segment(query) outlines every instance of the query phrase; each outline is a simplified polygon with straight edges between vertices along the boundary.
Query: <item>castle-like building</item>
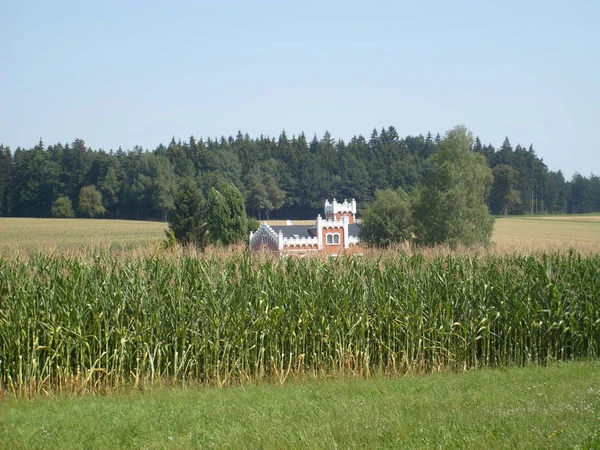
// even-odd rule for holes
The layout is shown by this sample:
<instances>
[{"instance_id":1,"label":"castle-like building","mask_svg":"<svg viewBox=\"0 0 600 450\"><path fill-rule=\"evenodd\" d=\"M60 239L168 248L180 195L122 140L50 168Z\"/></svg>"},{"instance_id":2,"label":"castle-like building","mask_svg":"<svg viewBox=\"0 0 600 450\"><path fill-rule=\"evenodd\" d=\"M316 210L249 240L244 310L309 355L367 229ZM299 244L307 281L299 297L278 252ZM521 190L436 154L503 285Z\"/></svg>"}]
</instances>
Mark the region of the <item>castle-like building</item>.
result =
<instances>
[{"instance_id":1,"label":"castle-like building","mask_svg":"<svg viewBox=\"0 0 600 450\"><path fill-rule=\"evenodd\" d=\"M249 243L251 251L268 251L272 252L297 254L314 253L319 252L325 254L335 255L345 253L361 253L359 236L360 227L356 220L356 202L353 198L351 202L345 201L339 204L334 198L332 203L325 199L324 218L319 214L314 225L293 225L289 220L285 226L269 226L266 222L262 223L256 232L250 232Z\"/></svg>"}]
</instances>

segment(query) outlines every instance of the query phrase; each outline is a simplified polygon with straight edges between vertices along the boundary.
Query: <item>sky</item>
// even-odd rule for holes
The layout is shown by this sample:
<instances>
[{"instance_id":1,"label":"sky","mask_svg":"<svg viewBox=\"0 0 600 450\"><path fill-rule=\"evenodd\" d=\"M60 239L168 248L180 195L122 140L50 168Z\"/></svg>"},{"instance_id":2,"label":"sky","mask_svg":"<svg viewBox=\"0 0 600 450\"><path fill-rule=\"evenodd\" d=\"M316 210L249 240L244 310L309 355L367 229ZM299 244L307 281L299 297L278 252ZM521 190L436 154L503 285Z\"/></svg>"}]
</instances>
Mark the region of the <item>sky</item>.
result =
<instances>
[{"instance_id":1,"label":"sky","mask_svg":"<svg viewBox=\"0 0 600 450\"><path fill-rule=\"evenodd\" d=\"M508 136L512 145L532 146L551 171L562 170L568 180L575 172L600 174L600 145L596 132L600 122L600 1L592 1L326 1L227 1L3 1L0 16L0 142L7 146L31 148L42 138L46 145L82 138L92 149L130 149L136 144L150 150L171 140L235 135L239 130L252 136L306 133L309 138L329 131L334 138L347 141L355 135L369 136L373 128L395 126L400 136L444 132L462 123L475 135L498 148Z\"/></svg>"}]
</instances>

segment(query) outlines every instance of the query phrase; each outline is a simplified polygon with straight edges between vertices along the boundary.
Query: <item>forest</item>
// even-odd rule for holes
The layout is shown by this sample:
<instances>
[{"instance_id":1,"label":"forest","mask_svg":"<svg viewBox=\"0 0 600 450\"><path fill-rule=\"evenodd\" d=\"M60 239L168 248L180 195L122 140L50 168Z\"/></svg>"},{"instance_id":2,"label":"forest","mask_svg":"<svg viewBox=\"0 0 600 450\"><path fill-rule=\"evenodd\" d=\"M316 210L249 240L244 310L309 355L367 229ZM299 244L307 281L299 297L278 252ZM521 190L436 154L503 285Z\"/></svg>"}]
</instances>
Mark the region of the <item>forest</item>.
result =
<instances>
[{"instance_id":1,"label":"forest","mask_svg":"<svg viewBox=\"0 0 600 450\"><path fill-rule=\"evenodd\" d=\"M321 211L324 198L356 198L360 207L372 201L376 190L399 187L408 193L415 192L428 169L427 159L437 152L441 136L431 134L400 137L394 126L374 130L368 139L359 134L347 142L335 139L327 132L320 139L315 136L309 140L304 133L289 137L283 130L278 138L265 136L254 138L239 131L235 137L196 139L193 135L186 141L172 139L168 145L161 144L152 150L140 148L108 150L88 148L84 140L76 138L72 143L47 145L41 139L35 147L11 149L0 144L0 217L99 217L122 219L166 220L173 208L175 195L182 183L193 179L206 197L211 188L233 183L244 196L248 215L258 218L312 218ZM471 149L485 157L494 177L488 197L489 210L495 215L600 212L600 177L591 173L588 178L577 173L567 181L561 171L551 171L531 147L512 146L507 137L498 149L490 144L485 145L477 136Z\"/></svg>"}]
</instances>

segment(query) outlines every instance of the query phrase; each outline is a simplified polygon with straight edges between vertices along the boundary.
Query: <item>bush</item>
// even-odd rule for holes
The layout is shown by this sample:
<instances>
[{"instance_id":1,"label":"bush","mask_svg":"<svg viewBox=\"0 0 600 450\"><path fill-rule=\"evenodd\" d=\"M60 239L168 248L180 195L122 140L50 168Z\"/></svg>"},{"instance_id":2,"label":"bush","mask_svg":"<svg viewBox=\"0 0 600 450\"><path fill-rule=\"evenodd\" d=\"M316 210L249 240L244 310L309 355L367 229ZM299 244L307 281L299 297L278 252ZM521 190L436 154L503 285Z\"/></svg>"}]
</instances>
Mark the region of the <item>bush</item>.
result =
<instances>
[{"instance_id":1,"label":"bush","mask_svg":"<svg viewBox=\"0 0 600 450\"><path fill-rule=\"evenodd\" d=\"M58 198L54 203L51 210L52 217L57 218L71 218L75 216L71 200L68 197L64 196Z\"/></svg>"},{"instance_id":2,"label":"bush","mask_svg":"<svg viewBox=\"0 0 600 450\"><path fill-rule=\"evenodd\" d=\"M79 212L82 216L92 218L104 214L106 211L102 203L102 195L94 186L90 185L82 188L79 197Z\"/></svg>"},{"instance_id":3,"label":"bush","mask_svg":"<svg viewBox=\"0 0 600 450\"><path fill-rule=\"evenodd\" d=\"M248 217L247 233L254 232L260 227L260 222L258 219L250 217L249 219Z\"/></svg>"},{"instance_id":4,"label":"bush","mask_svg":"<svg viewBox=\"0 0 600 450\"><path fill-rule=\"evenodd\" d=\"M375 200L362 214L361 238L365 243L381 247L386 247L394 243L402 242L410 239L412 230L411 220L410 200L407 194L401 188L396 191L389 189L384 190L377 190L375 194Z\"/></svg>"}]
</instances>

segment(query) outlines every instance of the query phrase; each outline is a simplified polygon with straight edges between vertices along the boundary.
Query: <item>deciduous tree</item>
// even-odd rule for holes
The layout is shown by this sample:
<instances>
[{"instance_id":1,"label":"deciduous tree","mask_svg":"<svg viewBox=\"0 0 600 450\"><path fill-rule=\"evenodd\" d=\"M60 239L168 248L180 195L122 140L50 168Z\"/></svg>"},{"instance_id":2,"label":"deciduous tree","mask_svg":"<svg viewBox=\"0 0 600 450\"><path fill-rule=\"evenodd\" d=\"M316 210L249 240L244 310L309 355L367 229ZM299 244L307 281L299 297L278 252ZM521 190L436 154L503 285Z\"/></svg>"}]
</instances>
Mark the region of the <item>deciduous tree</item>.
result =
<instances>
[{"instance_id":1,"label":"deciduous tree","mask_svg":"<svg viewBox=\"0 0 600 450\"><path fill-rule=\"evenodd\" d=\"M366 243L380 247L386 247L394 243L410 240L412 231L411 206L409 196L400 188L395 191L390 189L380 190L376 191L374 202L362 213L361 238Z\"/></svg>"},{"instance_id":2,"label":"deciduous tree","mask_svg":"<svg viewBox=\"0 0 600 450\"><path fill-rule=\"evenodd\" d=\"M106 211L102 203L102 197L99 191L93 186L84 186L80 192L78 202L78 209L80 216L92 218L104 214Z\"/></svg>"},{"instance_id":3,"label":"deciduous tree","mask_svg":"<svg viewBox=\"0 0 600 450\"><path fill-rule=\"evenodd\" d=\"M416 233L418 242L428 245L444 243L468 245L489 243L493 227L493 218L490 214L486 202L493 177L491 171L487 165L483 156L472 151L472 134L463 126L458 126L447 132L439 144L440 150L429 159L427 172L415 204L414 213L417 225Z\"/></svg>"},{"instance_id":4,"label":"deciduous tree","mask_svg":"<svg viewBox=\"0 0 600 450\"><path fill-rule=\"evenodd\" d=\"M58 198L54 203L52 207L52 217L57 218L71 218L75 216L71 200L70 201L69 197L64 196Z\"/></svg>"},{"instance_id":5,"label":"deciduous tree","mask_svg":"<svg viewBox=\"0 0 600 450\"><path fill-rule=\"evenodd\" d=\"M247 235L248 224L243 197L237 188L231 184L222 185L220 192L213 188L210 189L207 203L206 216L208 240L214 244L228 246L226 245L234 244L246 239Z\"/></svg>"}]
</instances>

